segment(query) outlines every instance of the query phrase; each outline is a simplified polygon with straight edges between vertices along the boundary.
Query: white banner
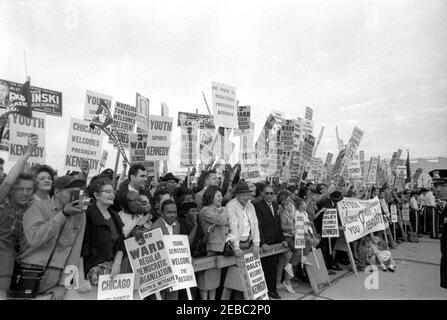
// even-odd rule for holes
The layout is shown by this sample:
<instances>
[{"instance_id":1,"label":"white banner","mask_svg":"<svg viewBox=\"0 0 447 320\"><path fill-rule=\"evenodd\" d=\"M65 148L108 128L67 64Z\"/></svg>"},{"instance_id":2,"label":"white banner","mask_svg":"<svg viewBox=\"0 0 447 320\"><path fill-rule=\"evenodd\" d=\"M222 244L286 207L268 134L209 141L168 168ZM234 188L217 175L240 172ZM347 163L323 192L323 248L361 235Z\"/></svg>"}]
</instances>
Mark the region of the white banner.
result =
<instances>
[{"instance_id":1,"label":"white banner","mask_svg":"<svg viewBox=\"0 0 447 320\"><path fill-rule=\"evenodd\" d=\"M238 121L238 115L236 95L236 88L220 83L212 82L212 99L214 122L216 129L220 127L238 129L239 126Z\"/></svg>"},{"instance_id":2,"label":"white banner","mask_svg":"<svg viewBox=\"0 0 447 320\"><path fill-rule=\"evenodd\" d=\"M166 236L166 234L163 238L164 241L171 260L172 265L172 269L178 284L171 287L171 290L176 291L182 289L189 288L197 286L194 270L192 264L192 260L189 243L188 236L186 235L172 235Z\"/></svg>"},{"instance_id":3,"label":"white banner","mask_svg":"<svg viewBox=\"0 0 447 320\"><path fill-rule=\"evenodd\" d=\"M46 123L46 113L33 112L33 118L31 119L18 114L13 114L9 115L10 134L9 143L9 161L17 161L21 159L26 152L28 143L27 140L28 135L32 133L38 135L38 143L37 147L27 162L33 163L44 164L46 157L45 139Z\"/></svg>"},{"instance_id":4,"label":"white banner","mask_svg":"<svg viewBox=\"0 0 447 320\"><path fill-rule=\"evenodd\" d=\"M113 280L111 280L110 275L100 275L99 278L98 283L97 300L133 300L134 274L130 273L131 274L119 274L115 276Z\"/></svg>"},{"instance_id":5,"label":"white banner","mask_svg":"<svg viewBox=\"0 0 447 320\"><path fill-rule=\"evenodd\" d=\"M64 165L64 170L79 170L80 165L82 160L88 160L91 172L99 170L101 158L101 152L104 134L97 126L92 130L89 125L89 122L71 117L70 130L68 136Z\"/></svg>"},{"instance_id":6,"label":"white banner","mask_svg":"<svg viewBox=\"0 0 447 320\"><path fill-rule=\"evenodd\" d=\"M173 118L169 117L150 115L149 122L148 145L147 144L146 160L154 161L161 160L159 161L168 160L169 156L169 152L171 144L171 136L173 124Z\"/></svg>"},{"instance_id":7,"label":"white banner","mask_svg":"<svg viewBox=\"0 0 447 320\"><path fill-rule=\"evenodd\" d=\"M344 235L347 241L350 242L357 240L373 232L385 230L385 224L383 218L379 200L376 196L374 199L368 200L363 200L352 198L345 198L337 204L338 211L340 215L342 223L345 227Z\"/></svg>"}]
</instances>

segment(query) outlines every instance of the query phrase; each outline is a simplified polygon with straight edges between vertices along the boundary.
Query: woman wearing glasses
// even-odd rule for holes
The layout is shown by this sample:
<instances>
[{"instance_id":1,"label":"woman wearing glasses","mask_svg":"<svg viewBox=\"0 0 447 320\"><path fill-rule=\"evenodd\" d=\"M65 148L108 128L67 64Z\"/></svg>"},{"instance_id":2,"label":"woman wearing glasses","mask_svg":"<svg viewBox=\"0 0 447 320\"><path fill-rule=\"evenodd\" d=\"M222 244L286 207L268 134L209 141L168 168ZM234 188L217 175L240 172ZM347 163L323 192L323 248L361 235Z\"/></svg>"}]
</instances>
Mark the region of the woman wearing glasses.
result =
<instances>
[{"instance_id":1,"label":"woman wearing glasses","mask_svg":"<svg viewBox=\"0 0 447 320\"><path fill-rule=\"evenodd\" d=\"M110 209L114 202L115 192L111 180L106 177L93 178L88 188L88 193L94 200L94 204L89 207L86 212L86 226L81 256L83 257L84 272L87 280L93 285L97 285L99 276L110 274L112 278L116 275L120 273L121 265L125 250L124 243L123 224L119 215Z\"/></svg>"}]
</instances>

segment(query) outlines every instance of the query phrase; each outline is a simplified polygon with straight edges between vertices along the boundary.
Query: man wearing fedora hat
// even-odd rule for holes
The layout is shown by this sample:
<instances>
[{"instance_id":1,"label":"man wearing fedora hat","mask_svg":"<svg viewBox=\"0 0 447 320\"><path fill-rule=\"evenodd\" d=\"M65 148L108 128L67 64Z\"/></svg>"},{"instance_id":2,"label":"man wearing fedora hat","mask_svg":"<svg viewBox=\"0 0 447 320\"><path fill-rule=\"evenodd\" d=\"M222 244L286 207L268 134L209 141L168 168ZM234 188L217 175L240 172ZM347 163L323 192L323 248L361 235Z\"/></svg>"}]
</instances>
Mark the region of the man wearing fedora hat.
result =
<instances>
[{"instance_id":1,"label":"man wearing fedora hat","mask_svg":"<svg viewBox=\"0 0 447 320\"><path fill-rule=\"evenodd\" d=\"M328 209L337 208L337 203L343 199L343 194L339 191L333 191L329 196L317 204L318 210L321 214L316 215L314 219L314 224L318 233L322 235L322 223L323 215L325 211L324 209ZM318 248L321 248L322 252L326 265L328 269L328 274L332 275L337 274L333 271L340 271L343 269L338 266L333 257L330 253L328 241L321 241ZM329 238L333 249L337 238Z\"/></svg>"},{"instance_id":2,"label":"man wearing fedora hat","mask_svg":"<svg viewBox=\"0 0 447 320\"><path fill-rule=\"evenodd\" d=\"M447 289L447 208L445 205L442 212L440 217L441 231L441 253L440 276L441 280L439 285L443 288ZM434 191L437 197L442 201L447 201L447 169L437 169L439 170L434 170L429 173L432 178L433 186Z\"/></svg>"}]
</instances>

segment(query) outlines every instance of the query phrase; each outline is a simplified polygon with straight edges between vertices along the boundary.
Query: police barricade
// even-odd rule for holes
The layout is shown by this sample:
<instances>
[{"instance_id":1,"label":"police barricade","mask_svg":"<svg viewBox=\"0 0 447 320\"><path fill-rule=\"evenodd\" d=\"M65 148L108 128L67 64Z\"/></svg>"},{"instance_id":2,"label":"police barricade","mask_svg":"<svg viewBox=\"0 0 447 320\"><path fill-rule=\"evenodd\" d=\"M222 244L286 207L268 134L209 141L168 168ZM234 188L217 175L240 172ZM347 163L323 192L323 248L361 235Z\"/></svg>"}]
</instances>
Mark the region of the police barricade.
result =
<instances>
[{"instance_id":1,"label":"police barricade","mask_svg":"<svg viewBox=\"0 0 447 320\"><path fill-rule=\"evenodd\" d=\"M233 266L237 266L237 261L236 257L227 257L220 255L216 255L218 256L213 256L197 258L193 259L192 265L193 263L194 272L198 272L216 268L223 268ZM92 286L92 290L86 293L79 293L78 290L72 289L68 290L64 300L97 300L97 292L98 288L96 286ZM261 258L273 255L285 253L291 249L285 247L281 244L275 244L270 246L269 250L261 250ZM133 300L141 300L138 290L134 290ZM50 300L50 295L45 296L41 296L36 299L40 300Z\"/></svg>"}]
</instances>

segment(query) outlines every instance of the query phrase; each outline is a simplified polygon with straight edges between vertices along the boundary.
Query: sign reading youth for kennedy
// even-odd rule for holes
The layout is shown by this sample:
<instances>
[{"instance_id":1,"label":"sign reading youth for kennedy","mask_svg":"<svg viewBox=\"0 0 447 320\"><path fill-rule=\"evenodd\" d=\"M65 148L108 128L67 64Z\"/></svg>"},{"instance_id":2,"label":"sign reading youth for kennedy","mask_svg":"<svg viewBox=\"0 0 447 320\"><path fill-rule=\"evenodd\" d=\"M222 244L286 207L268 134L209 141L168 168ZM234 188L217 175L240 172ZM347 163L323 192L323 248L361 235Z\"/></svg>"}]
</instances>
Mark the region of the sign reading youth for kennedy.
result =
<instances>
[{"instance_id":1,"label":"sign reading youth for kennedy","mask_svg":"<svg viewBox=\"0 0 447 320\"><path fill-rule=\"evenodd\" d=\"M67 146L64 165L64 169L71 170L78 170L82 160L86 160L89 162L89 166L92 171L97 171L99 168L99 164L101 160L101 151L103 139L103 133L99 128L91 129L88 122L79 119L71 118L69 135L68 136Z\"/></svg>"},{"instance_id":2,"label":"sign reading youth for kennedy","mask_svg":"<svg viewBox=\"0 0 447 320\"><path fill-rule=\"evenodd\" d=\"M17 161L21 159L26 152L28 143L27 138L30 133L38 135L38 146L29 158L29 162L42 164L45 163L46 152L45 151L45 130L46 126L45 115L44 113L33 112L33 118L31 119L17 114L13 114L9 117L10 125L9 159L11 161Z\"/></svg>"},{"instance_id":3,"label":"sign reading youth for kennedy","mask_svg":"<svg viewBox=\"0 0 447 320\"><path fill-rule=\"evenodd\" d=\"M62 116L62 93L57 91L30 86L31 96L31 107L33 111L42 112L49 115ZM23 84L0 79L0 92L2 93L0 96L0 108L6 108L12 101L25 101L25 97L20 94L20 90Z\"/></svg>"},{"instance_id":4,"label":"sign reading youth for kennedy","mask_svg":"<svg viewBox=\"0 0 447 320\"><path fill-rule=\"evenodd\" d=\"M168 160L170 147L171 143L171 137L173 122L173 117L167 117L151 115L149 121L148 145L146 152L146 160L154 161L161 160L159 161Z\"/></svg>"},{"instance_id":5,"label":"sign reading youth for kennedy","mask_svg":"<svg viewBox=\"0 0 447 320\"><path fill-rule=\"evenodd\" d=\"M216 127L222 127L226 128L239 129L238 120L236 94L236 88L220 83L212 82L212 103L213 107L214 123Z\"/></svg>"},{"instance_id":6,"label":"sign reading youth for kennedy","mask_svg":"<svg viewBox=\"0 0 447 320\"><path fill-rule=\"evenodd\" d=\"M111 110L111 105L112 97L110 96L99 93L92 91L87 90L86 95L84 111L84 120L88 121L92 121L95 116L97 115L96 112L101 103L104 103L106 107L110 110Z\"/></svg>"},{"instance_id":7,"label":"sign reading youth for kennedy","mask_svg":"<svg viewBox=\"0 0 447 320\"><path fill-rule=\"evenodd\" d=\"M171 260L164 244L161 230L160 228L144 233L140 238L136 239L135 237L125 240L125 245L133 272L138 275L140 296L143 298L167 288L177 283L172 268Z\"/></svg>"}]
</instances>

